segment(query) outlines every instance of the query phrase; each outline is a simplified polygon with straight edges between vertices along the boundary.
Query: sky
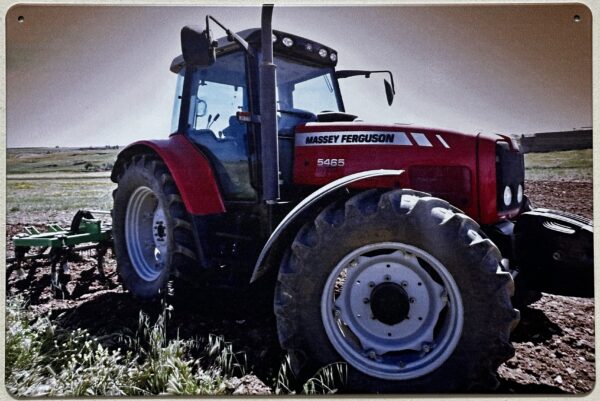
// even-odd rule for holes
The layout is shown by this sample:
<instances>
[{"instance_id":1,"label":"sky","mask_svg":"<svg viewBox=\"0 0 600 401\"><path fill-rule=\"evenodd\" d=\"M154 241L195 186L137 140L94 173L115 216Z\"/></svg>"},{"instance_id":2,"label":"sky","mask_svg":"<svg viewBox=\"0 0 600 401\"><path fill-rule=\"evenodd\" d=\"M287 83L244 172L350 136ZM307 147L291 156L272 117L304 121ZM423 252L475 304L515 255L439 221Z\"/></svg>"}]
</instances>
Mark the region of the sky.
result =
<instances>
[{"instance_id":1,"label":"sky","mask_svg":"<svg viewBox=\"0 0 600 401\"><path fill-rule=\"evenodd\" d=\"M276 6L273 15L273 28L312 39L336 49L339 56L338 69L390 69L394 75L397 95L391 108L387 105L381 79L352 78L340 81L347 111L366 121L389 123L405 123L470 132L484 132L517 135L539 132L570 130L592 126L592 73L591 14L585 6L578 4L556 5L535 5L306 7ZM11 8L6 15L6 75L7 147L125 145L139 139L159 139L169 137L176 76L168 70L172 59L180 53L180 29L185 25L203 25L205 14L211 14L235 32L260 25L260 7L86 6L37 6L19 5ZM214 36L219 37L223 34L213 25Z\"/></svg>"}]
</instances>

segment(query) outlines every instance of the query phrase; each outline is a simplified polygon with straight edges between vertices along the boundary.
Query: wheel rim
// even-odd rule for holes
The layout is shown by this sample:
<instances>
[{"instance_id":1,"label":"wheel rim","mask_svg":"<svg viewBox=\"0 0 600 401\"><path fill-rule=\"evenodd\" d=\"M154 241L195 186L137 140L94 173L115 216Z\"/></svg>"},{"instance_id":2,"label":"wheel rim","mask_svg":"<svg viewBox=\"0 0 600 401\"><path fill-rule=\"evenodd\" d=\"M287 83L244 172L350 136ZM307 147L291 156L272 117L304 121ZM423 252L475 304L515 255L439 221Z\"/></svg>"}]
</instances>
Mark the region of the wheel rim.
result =
<instances>
[{"instance_id":1,"label":"wheel rim","mask_svg":"<svg viewBox=\"0 0 600 401\"><path fill-rule=\"evenodd\" d=\"M414 378L430 373L446 361L455 349L462 332L464 313L459 289L448 270L432 255L416 247L400 243L387 242L367 245L353 251L343 258L333 270L326 281L321 301L321 314L325 330L333 346L348 363L363 373L384 379L403 380Z\"/></svg>"},{"instance_id":2,"label":"wheel rim","mask_svg":"<svg viewBox=\"0 0 600 401\"><path fill-rule=\"evenodd\" d=\"M127 205L125 221L125 234L128 253L135 271L140 278L149 282L156 280L165 268L167 252L168 236L167 224L163 207L151 189L147 187L139 187L132 194Z\"/></svg>"}]
</instances>

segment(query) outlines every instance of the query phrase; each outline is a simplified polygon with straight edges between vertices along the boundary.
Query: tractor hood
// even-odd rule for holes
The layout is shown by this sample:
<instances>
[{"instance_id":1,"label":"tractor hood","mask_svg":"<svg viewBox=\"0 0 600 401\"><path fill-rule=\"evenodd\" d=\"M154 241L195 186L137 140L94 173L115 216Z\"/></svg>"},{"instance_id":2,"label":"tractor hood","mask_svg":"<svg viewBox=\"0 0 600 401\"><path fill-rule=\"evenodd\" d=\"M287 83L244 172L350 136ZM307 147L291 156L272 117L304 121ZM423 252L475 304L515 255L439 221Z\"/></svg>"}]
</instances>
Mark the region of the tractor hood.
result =
<instances>
[{"instance_id":1,"label":"tractor hood","mask_svg":"<svg viewBox=\"0 0 600 401\"><path fill-rule=\"evenodd\" d=\"M379 169L394 169L407 171L392 182L382 183L381 186L394 186L424 191L447 200L473 217L479 218L479 206L478 180L482 181L481 185L490 185L489 196L495 198L495 147L497 141L506 141L505 137L497 135L472 134L408 125L380 125L361 122L311 122L298 125L295 130L294 141L294 183L301 185L321 186L341 177L363 171Z\"/></svg>"}]
</instances>

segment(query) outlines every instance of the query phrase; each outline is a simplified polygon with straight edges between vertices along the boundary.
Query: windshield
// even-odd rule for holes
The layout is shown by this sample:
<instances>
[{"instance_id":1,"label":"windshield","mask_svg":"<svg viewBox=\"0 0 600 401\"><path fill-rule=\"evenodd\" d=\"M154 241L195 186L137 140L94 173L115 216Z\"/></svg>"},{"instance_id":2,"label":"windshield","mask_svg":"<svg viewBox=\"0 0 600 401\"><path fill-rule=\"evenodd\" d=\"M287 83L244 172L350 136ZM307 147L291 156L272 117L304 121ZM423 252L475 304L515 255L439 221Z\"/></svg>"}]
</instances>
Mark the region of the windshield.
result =
<instances>
[{"instance_id":1,"label":"windshield","mask_svg":"<svg viewBox=\"0 0 600 401\"><path fill-rule=\"evenodd\" d=\"M275 56L274 62L277 67L277 98L278 110L296 111L299 110L306 111L316 114L325 111L341 111L332 78L333 68L329 67L310 66L301 64L285 58Z\"/></svg>"}]
</instances>

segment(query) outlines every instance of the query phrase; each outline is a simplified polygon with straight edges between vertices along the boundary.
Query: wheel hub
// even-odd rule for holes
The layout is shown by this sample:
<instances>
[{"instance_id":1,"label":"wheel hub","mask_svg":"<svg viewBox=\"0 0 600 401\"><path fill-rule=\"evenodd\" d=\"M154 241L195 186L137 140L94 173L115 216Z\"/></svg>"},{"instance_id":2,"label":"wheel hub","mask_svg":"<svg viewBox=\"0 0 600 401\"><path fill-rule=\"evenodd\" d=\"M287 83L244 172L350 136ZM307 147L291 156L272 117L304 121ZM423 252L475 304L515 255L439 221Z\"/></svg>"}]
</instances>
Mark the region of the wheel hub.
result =
<instances>
[{"instance_id":1,"label":"wheel hub","mask_svg":"<svg viewBox=\"0 0 600 401\"><path fill-rule=\"evenodd\" d=\"M371 310L374 318L387 325L392 326L405 320L408 316L410 308L410 299L407 293L401 285L390 282L385 282L376 286L372 291L370 299Z\"/></svg>"},{"instance_id":2,"label":"wheel hub","mask_svg":"<svg viewBox=\"0 0 600 401\"><path fill-rule=\"evenodd\" d=\"M139 187L131 194L126 211L125 226L125 233L130 260L138 276L145 281L152 281L157 279L165 268L166 257L168 249L168 230L165 213L156 196L149 187Z\"/></svg>"},{"instance_id":3,"label":"wheel hub","mask_svg":"<svg viewBox=\"0 0 600 401\"><path fill-rule=\"evenodd\" d=\"M362 246L347 255L333 268L325 285L322 297L321 310L325 330L334 347L347 362L363 372L376 377L391 379L405 379L420 376L434 370L450 356L461 335L463 318L463 309L459 290L448 270L435 258L423 250L407 244L392 242L385 242Z\"/></svg>"}]
</instances>

